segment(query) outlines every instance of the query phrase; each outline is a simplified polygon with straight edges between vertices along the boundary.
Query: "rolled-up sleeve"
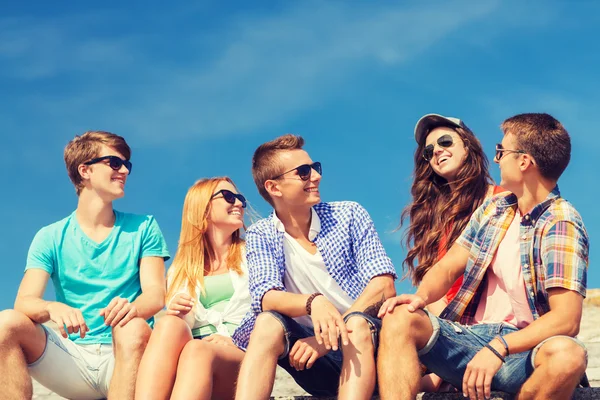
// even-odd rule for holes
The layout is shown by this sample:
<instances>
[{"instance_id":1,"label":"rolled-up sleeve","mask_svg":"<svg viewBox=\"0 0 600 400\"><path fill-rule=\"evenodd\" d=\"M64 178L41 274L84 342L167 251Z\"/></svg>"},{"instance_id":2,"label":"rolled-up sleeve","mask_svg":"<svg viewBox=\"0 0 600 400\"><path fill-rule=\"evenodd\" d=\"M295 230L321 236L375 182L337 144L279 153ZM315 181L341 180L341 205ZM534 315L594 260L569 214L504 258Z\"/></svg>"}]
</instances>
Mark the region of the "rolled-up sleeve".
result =
<instances>
[{"instance_id":1,"label":"rolled-up sleeve","mask_svg":"<svg viewBox=\"0 0 600 400\"><path fill-rule=\"evenodd\" d=\"M365 285L374 277L387 274L392 275L396 280L397 276L396 271L381 242L372 219L366 210L359 203L352 203L352 207L353 217L350 226L350 231L355 259L359 267L359 271L362 280Z\"/></svg>"},{"instance_id":2,"label":"rolled-up sleeve","mask_svg":"<svg viewBox=\"0 0 600 400\"><path fill-rule=\"evenodd\" d=\"M589 239L586 230L582 225L572 221L560 220L553 224L552 226L542 238L542 261L546 271L545 284L545 289L554 288L564 288L570 290L576 291L584 297L586 296L587 279L587 272L589 260Z\"/></svg>"},{"instance_id":3,"label":"rolled-up sleeve","mask_svg":"<svg viewBox=\"0 0 600 400\"><path fill-rule=\"evenodd\" d=\"M269 290L285 290L283 283L283 266L278 265L276 254L273 248L272 239L270 242L268 237L265 233L250 227L246 233L246 252L249 275L249 287L252 300L251 309L256 313L262 312L262 298Z\"/></svg>"}]
</instances>

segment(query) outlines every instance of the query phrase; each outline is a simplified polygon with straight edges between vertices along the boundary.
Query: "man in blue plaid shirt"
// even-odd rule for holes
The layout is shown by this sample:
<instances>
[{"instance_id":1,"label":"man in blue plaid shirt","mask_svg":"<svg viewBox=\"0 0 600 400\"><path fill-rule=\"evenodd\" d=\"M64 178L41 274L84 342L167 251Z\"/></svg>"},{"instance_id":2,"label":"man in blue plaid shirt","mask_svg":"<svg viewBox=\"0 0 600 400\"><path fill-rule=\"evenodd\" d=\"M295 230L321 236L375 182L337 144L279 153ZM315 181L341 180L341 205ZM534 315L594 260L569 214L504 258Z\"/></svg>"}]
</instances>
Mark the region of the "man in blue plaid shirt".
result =
<instances>
[{"instance_id":1,"label":"man in blue plaid shirt","mask_svg":"<svg viewBox=\"0 0 600 400\"><path fill-rule=\"evenodd\" d=\"M254 179L260 193L275 208L271 216L252 225L246 232L246 245L253 313L241 325L246 328L234 339L241 347L245 347L244 340L254 326L238 379L236 399L267 399L272 391L277 363L287 370L301 387L313 395L328 396L339 394L339 398L371 398L376 382L375 358L381 321L377 317L362 312L370 306L394 295L395 270L380 241L370 216L359 204L352 202L320 203L319 187L322 171L320 162L313 162L307 152L302 149L304 139L294 135L285 135L258 147L254 155L252 169Z\"/></svg>"}]
</instances>

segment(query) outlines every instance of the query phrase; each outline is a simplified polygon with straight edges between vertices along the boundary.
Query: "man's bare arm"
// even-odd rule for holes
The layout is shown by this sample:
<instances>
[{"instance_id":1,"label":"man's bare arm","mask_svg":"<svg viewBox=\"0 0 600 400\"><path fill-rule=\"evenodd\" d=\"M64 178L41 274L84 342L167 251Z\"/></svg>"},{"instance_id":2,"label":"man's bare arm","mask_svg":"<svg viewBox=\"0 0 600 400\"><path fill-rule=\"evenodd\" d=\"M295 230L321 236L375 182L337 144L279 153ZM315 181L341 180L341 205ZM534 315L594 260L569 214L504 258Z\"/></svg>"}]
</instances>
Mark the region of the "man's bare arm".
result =
<instances>
[{"instance_id":1,"label":"man's bare arm","mask_svg":"<svg viewBox=\"0 0 600 400\"><path fill-rule=\"evenodd\" d=\"M41 324L50 320L50 316L47 307L51 302L41 299L44 293L50 276L47 272L41 269L28 269L25 273L18 290L14 305L15 310L19 311L26 315L33 321Z\"/></svg>"},{"instance_id":2,"label":"man's bare arm","mask_svg":"<svg viewBox=\"0 0 600 400\"><path fill-rule=\"evenodd\" d=\"M577 292L562 288L548 288L550 311L539 318L526 327L516 332L504 336L505 341L506 340L511 354L527 351L532 349L544 340L552 336L563 335L573 337L578 334L580 327L583 305L583 297Z\"/></svg>"}]
</instances>

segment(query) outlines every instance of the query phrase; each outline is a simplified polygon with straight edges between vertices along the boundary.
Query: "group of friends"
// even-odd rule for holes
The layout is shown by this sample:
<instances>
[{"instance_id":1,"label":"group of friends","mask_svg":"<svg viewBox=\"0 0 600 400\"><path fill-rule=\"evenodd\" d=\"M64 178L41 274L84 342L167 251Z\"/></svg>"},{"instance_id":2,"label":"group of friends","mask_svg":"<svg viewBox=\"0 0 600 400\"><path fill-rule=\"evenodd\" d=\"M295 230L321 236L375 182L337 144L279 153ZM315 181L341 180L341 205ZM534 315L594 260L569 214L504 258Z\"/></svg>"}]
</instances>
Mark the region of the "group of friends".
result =
<instances>
[{"instance_id":1,"label":"group of friends","mask_svg":"<svg viewBox=\"0 0 600 400\"><path fill-rule=\"evenodd\" d=\"M341 399L368 399L377 392L381 399L414 399L419 391L457 391L474 400L490 398L492 390L506 391L521 399L568 399L584 380L588 352L577 339L586 289L589 241L581 216L560 194L557 182L570 161L571 139L561 123L548 114L519 114L502 122L501 144L496 144L494 162L500 166L501 183L495 185L488 171L489 164L478 139L462 120L435 114L424 115L416 125L412 201L401 214L407 252L402 271L417 287L416 294L396 294L394 282L398 277L366 209L354 201L322 202L319 192L323 167L303 149L304 139L290 133L258 146L252 158L252 176L260 194L273 208L271 215L245 228L246 200L229 177L200 179L190 188L184 200L180 236L176 253L167 274L164 263L170 256L158 224L152 216L125 213L114 210L112 202L124 196L125 183L132 172L131 150L123 137L104 131L89 131L71 140L63 151L67 170L79 199L74 213L38 231L30 246L25 271L13 309L0 311L0 385L5 399L32 399L32 378L56 393L69 399L267 399L272 392L277 364L285 369L303 389L315 396L337 396ZM54 285L56 302L42 299L50 277ZM166 313L154 324L153 316L166 307ZM52 320L59 330L47 327Z\"/></svg>"}]
</instances>

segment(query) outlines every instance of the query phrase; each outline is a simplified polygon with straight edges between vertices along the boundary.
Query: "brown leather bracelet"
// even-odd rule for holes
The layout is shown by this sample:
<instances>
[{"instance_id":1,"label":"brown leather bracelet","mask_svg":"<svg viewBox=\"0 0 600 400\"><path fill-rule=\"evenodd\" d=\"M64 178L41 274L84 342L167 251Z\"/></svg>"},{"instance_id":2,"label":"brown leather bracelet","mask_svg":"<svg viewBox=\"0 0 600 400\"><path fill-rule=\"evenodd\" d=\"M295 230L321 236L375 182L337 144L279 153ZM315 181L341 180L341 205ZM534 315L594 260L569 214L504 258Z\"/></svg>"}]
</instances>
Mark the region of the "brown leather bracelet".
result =
<instances>
[{"instance_id":1,"label":"brown leather bracelet","mask_svg":"<svg viewBox=\"0 0 600 400\"><path fill-rule=\"evenodd\" d=\"M309 317L311 314L311 310L312 312L311 306L314 299L318 296L323 296L323 294L318 292L311 294L308 298L306 302L306 306L305 306L307 314Z\"/></svg>"}]
</instances>

